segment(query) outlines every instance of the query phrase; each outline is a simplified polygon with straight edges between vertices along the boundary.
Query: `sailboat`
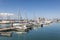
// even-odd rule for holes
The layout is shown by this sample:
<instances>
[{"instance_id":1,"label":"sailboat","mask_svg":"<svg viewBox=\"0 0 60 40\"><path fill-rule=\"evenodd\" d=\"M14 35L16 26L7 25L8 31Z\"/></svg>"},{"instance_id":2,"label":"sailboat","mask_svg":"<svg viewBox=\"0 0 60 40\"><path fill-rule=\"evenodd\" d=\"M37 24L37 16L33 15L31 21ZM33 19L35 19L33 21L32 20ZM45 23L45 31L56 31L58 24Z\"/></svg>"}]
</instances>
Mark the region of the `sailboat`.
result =
<instances>
[{"instance_id":1,"label":"sailboat","mask_svg":"<svg viewBox=\"0 0 60 40\"><path fill-rule=\"evenodd\" d=\"M25 29L27 29L26 25L25 25L21 22L20 22L22 19L20 12L18 12L18 23L13 23L13 25L16 29L18 31L25 31ZM19 9L19 11L20 11L20 10Z\"/></svg>"}]
</instances>

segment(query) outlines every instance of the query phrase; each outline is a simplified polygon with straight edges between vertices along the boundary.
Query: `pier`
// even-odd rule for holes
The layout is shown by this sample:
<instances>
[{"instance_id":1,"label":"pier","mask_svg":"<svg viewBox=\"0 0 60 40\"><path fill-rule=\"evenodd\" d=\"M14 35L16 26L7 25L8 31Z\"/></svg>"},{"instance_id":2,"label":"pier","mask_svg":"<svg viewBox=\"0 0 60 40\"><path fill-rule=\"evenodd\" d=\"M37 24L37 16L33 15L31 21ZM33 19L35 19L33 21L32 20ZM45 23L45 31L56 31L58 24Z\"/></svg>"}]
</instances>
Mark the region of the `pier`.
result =
<instances>
[{"instance_id":1,"label":"pier","mask_svg":"<svg viewBox=\"0 0 60 40\"><path fill-rule=\"evenodd\" d=\"M0 32L0 36L12 37L10 36L12 36L12 32Z\"/></svg>"},{"instance_id":2,"label":"pier","mask_svg":"<svg viewBox=\"0 0 60 40\"><path fill-rule=\"evenodd\" d=\"M13 31L22 31L23 30L24 32L25 28L21 27L22 28L16 27L10 27L8 28L0 28L0 32L4 32Z\"/></svg>"},{"instance_id":3,"label":"pier","mask_svg":"<svg viewBox=\"0 0 60 40\"><path fill-rule=\"evenodd\" d=\"M0 32L2 32L5 31L3 32L13 30L17 28L14 27L9 27L11 28L0 28Z\"/></svg>"}]
</instances>

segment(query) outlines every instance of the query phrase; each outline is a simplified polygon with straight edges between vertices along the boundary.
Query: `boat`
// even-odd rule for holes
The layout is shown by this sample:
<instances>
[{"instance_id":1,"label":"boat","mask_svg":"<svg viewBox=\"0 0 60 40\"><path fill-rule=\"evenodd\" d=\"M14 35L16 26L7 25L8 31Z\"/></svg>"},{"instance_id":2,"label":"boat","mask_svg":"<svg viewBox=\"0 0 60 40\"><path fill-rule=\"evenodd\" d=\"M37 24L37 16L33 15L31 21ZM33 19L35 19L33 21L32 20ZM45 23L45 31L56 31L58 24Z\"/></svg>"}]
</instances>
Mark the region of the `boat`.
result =
<instances>
[{"instance_id":1,"label":"boat","mask_svg":"<svg viewBox=\"0 0 60 40\"><path fill-rule=\"evenodd\" d=\"M22 32L20 31L25 31L25 29L27 29L26 25L18 23L15 23L14 22L13 27L17 28L14 30L18 31Z\"/></svg>"},{"instance_id":2,"label":"boat","mask_svg":"<svg viewBox=\"0 0 60 40\"><path fill-rule=\"evenodd\" d=\"M32 29L31 25L27 23L23 24L19 23L14 23L13 25L16 29L14 30L18 31L22 32L20 31L25 31L31 29Z\"/></svg>"}]
</instances>

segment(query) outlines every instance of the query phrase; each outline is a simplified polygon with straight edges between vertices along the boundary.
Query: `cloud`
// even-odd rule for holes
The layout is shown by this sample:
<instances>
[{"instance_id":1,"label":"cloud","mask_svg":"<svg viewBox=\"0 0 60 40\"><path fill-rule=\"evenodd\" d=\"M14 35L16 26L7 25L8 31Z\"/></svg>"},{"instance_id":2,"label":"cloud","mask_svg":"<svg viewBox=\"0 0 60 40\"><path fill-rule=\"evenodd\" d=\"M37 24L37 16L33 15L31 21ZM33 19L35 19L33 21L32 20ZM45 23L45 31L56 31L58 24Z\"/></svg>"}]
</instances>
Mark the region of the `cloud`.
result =
<instances>
[{"instance_id":1,"label":"cloud","mask_svg":"<svg viewBox=\"0 0 60 40\"><path fill-rule=\"evenodd\" d=\"M13 13L0 13L0 19L19 19L18 15Z\"/></svg>"},{"instance_id":2,"label":"cloud","mask_svg":"<svg viewBox=\"0 0 60 40\"><path fill-rule=\"evenodd\" d=\"M0 13L0 16L14 16L16 14L12 13Z\"/></svg>"}]
</instances>

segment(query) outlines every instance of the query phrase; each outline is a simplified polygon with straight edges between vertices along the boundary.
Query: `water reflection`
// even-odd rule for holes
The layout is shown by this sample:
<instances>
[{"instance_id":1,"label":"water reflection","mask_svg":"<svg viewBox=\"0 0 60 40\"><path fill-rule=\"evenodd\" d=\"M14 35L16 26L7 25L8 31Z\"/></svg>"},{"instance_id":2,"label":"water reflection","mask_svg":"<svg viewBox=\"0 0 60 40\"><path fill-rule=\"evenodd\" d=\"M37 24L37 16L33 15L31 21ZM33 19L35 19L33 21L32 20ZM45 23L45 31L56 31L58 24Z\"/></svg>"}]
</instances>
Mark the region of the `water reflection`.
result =
<instances>
[{"instance_id":1,"label":"water reflection","mask_svg":"<svg viewBox=\"0 0 60 40\"><path fill-rule=\"evenodd\" d=\"M54 23L54 24L41 27L40 26L38 27L32 27L34 28L26 32L20 32L12 31L12 36L10 37L3 36L5 37L1 36L0 35L0 40L60 40L60 23Z\"/></svg>"}]
</instances>

